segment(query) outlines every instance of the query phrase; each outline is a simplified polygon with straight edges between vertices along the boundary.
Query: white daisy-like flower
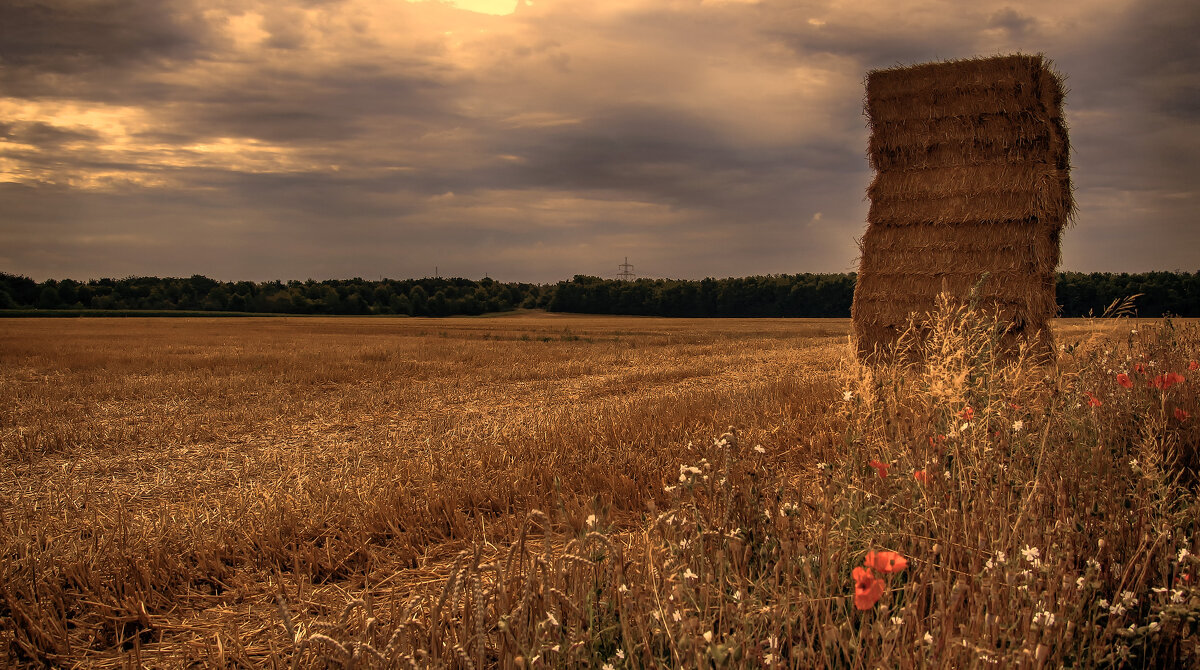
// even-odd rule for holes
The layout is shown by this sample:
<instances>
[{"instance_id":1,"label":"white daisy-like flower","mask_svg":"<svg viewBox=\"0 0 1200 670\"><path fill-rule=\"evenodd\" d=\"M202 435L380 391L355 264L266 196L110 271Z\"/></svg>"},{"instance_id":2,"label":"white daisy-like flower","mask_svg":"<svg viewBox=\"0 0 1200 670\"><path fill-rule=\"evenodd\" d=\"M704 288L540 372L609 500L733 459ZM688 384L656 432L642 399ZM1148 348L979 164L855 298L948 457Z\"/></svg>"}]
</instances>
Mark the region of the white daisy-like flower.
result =
<instances>
[{"instance_id":1,"label":"white daisy-like flower","mask_svg":"<svg viewBox=\"0 0 1200 670\"><path fill-rule=\"evenodd\" d=\"M699 576L688 567L683 574L684 579L695 579Z\"/></svg>"},{"instance_id":2,"label":"white daisy-like flower","mask_svg":"<svg viewBox=\"0 0 1200 670\"><path fill-rule=\"evenodd\" d=\"M1172 589L1170 601L1177 604L1184 602L1184 591L1181 589Z\"/></svg>"},{"instance_id":3,"label":"white daisy-like flower","mask_svg":"<svg viewBox=\"0 0 1200 670\"><path fill-rule=\"evenodd\" d=\"M1040 551L1037 547L1033 547L1026 545L1021 551L1022 555L1025 559L1027 561L1036 565L1040 562Z\"/></svg>"},{"instance_id":4,"label":"white daisy-like flower","mask_svg":"<svg viewBox=\"0 0 1200 670\"><path fill-rule=\"evenodd\" d=\"M625 653L623 649L624 648L618 648L616 655L617 658L623 660L625 657Z\"/></svg>"},{"instance_id":5,"label":"white daisy-like flower","mask_svg":"<svg viewBox=\"0 0 1200 670\"><path fill-rule=\"evenodd\" d=\"M682 616L680 612L676 609L672 614L672 619L673 617L674 621L679 622L682 620Z\"/></svg>"},{"instance_id":6,"label":"white daisy-like flower","mask_svg":"<svg viewBox=\"0 0 1200 670\"><path fill-rule=\"evenodd\" d=\"M1012 428L1014 432L1018 432L1022 431L1024 427L1024 423L1022 419L1017 419L1012 423Z\"/></svg>"},{"instance_id":7,"label":"white daisy-like flower","mask_svg":"<svg viewBox=\"0 0 1200 670\"><path fill-rule=\"evenodd\" d=\"M1101 608L1108 608L1110 604L1108 600L1106 599L1100 599L1097 604Z\"/></svg>"},{"instance_id":8,"label":"white daisy-like flower","mask_svg":"<svg viewBox=\"0 0 1200 670\"><path fill-rule=\"evenodd\" d=\"M848 390L843 393L843 400L849 402L853 397L853 392Z\"/></svg>"},{"instance_id":9,"label":"white daisy-like flower","mask_svg":"<svg viewBox=\"0 0 1200 670\"><path fill-rule=\"evenodd\" d=\"M1133 592L1127 590L1122 592L1121 596L1123 605L1124 604L1127 606L1132 606L1138 604L1138 600Z\"/></svg>"},{"instance_id":10,"label":"white daisy-like flower","mask_svg":"<svg viewBox=\"0 0 1200 670\"><path fill-rule=\"evenodd\" d=\"M1109 609L1110 614L1114 615L1119 616L1123 615L1126 611L1126 607L1120 603L1114 603Z\"/></svg>"}]
</instances>

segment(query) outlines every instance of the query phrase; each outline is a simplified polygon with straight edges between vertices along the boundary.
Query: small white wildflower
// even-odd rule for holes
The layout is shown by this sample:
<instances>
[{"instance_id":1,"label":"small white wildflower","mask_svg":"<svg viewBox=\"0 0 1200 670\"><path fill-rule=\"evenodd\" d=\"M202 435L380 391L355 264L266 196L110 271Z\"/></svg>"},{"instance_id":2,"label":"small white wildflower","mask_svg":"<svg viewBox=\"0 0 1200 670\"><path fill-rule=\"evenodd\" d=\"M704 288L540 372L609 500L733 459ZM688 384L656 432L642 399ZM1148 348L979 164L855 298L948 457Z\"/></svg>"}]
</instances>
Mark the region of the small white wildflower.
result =
<instances>
[{"instance_id":1,"label":"small white wildflower","mask_svg":"<svg viewBox=\"0 0 1200 670\"><path fill-rule=\"evenodd\" d=\"M677 610L672 613L672 617L674 621L679 622L682 620L682 616L680 612Z\"/></svg>"},{"instance_id":2,"label":"small white wildflower","mask_svg":"<svg viewBox=\"0 0 1200 670\"><path fill-rule=\"evenodd\" d=\"M1022 584L1018 586L1018 590L1021 591L1027 592L1029 590L1029 586L1026 584Z\"/></svg>"},{"instance_id":3,"label":"small white wildflower","mask_svg":"<svg viewBox=\"0 0 1200 670\"><path fill-rule=\"evenodd\" d=\"M1135 470L1135 471L1139 469L1139 460L1136 458L1131 458L1128 462L1131 469Z\"/></svg>"},{"instance_id":4,"label":"small white wildflower","mask_svg":"<svg viewBox=\"0 0 1200 670\"><path fill-rule=\"evenodd\" d=\"M1098 561L1093 558L1088 558L1086 562L1086 567L1089 569L1098 569L1100 565Z\"/></svg>"},{"instance_id":5,"label":"small white wildflower","mask_svg":"<svg viewBox=\"0 0 1200 670\"><path fill-rule=\"evenodd\" d=\"M703 635L703 639L704 638L706 642L711 643L713 639L713 633L710 631L705 631Z\"/></svg>"},{"instance_id":6,"label":"small white wildflower","mask_svg":"<svg viewBox=\"0 0 1200 670\"><path fill-rule=\"evenodd\" d=\"M1123 615L1126 611L1126 607L1119 603L1115 603L1109 608L1109 612L1114 615L1119 616Z\"/></svg>"},{"instance_id":7,"label":"small white wildflower","mask_svg":"<svg viewBox=\"0 0 1200 670\"><path fill-rule=\"evenodd\" d=\"M1121 596L1123 605L1124 604L1127 606L1132 606L1138 604L1138 600L1133 592L1127 590L1122 592Z\"/></svg>"},{"instance_id":8,"label":"small white wildflower","mask_svg":"<svg viewBox=\"0 0 1200 670\"><path fill-rule=\"evenodd\" d=\"M592 514L586 518L586 524L590 527L594 527L598 520L596 515Z\"/></svg>"},{"instance_id":9,"label":"small white wildflower","mask_svg":"<svg viewBox=\"0 0 1200 670\"><path fill-rule=\"evenodd\" d=\"M763 661L765 665L770 665L774 663L775 659L774 655L770 653L766 653L763 657Z\"/></svg>"},{"instance_id":10,"label":"small white wildflower","mask_svg":"<svg viewBox=\"0 0 1200 670\"><path fill-rule=\"evenodd\" d=\"M629 590L627 586L623 583L619 585L618 589L617 589L619 593L623 594L627 592Z\"/></svg>"},{"instance_id":11,"label":"small white wildflower","mask_svg":"<svg viewBox=\"0 0 1200 670\"><path fill-rule=\"evenodd\" d=\"M1184 591L1181 589L1171 589L1171 597L1170 599L1172 603L1182 603L1184 600Z\"/></svg>"},{"instance_id":12,"label":"small white wildflower","mask_svg":"<svg viewBox=\"0 0 1200 670\"><path fill-rule=\"evenodd\" d=\"M1040 558L1040 551L1037 547L1033 547L1026 545L1021 551L1022 555L1027 561L1036 565L1035 561Z\"/></svg>"},{"instance_id":13,"label":"small white wildflower","mask_svg":"<svg viewBox=\"0 0 1200 670\"><path fill-rule=\"evenodd\" d=\"M903 624L903 617L899 616L893 616L890 620L891 624L898 626Z\"/></svg>"},{"instance_id":14,"label":"small white wildflower","mask_svg":"<svg viewBox=\"0 0 1200 670\"><path fill-rule=\"evenodd\" d=\"M934 639L930 632L927 631L923 636L923 640L925 644L932 644L934 641Z\"/></svg>"},{"instance_id":15,"label":"small white wildflower","mask_svg":"<svg viewBox=\"0 0 1200 670\"><path fill-rule=\"evenodd\" d=\"M684 579L694 579L699 576L690 569L691 568L686 568L683 574Z\"/></svg>"},{"instance_id":16,"label":"small white wildflower","mask_svg":"<svg viewBox=\"0 0 1200 670\"><path fill-rule=\"evenodd\" d=\"M1107 599L1100 599L1097 604L1101 608L1108 608L1110 603Z\"/></svg>"},{"instance_id":17,"label":"small white wildflower","mask_svg":"<svg viewBox=\"0 0 1200 670\"><path fill-rule=\"evenodd\" d=\"M1042 611L1035 614L1033 618L1033 622L1048 627L1053 625L1055 621L1055 616L1052 612L1046 611Z\"/></svg>"},{"instance_id":18,"label":"small white wildflower","mask_svg":"<svg viewBox=\"0 0 1200 670\"><path fill-rule=\"evenodd\" d=\"M1187 547L1181 547L1177 555L1177 561L1182 562L1190 556L1192 555Z\"/></svg>"},{"instance_id":19,"label":"small white wildflower","mask_svg":"<svg viewBox=\"0 0 1200 670\"><path fill-rule=\"evenodd\" d=\"M843 400L849 402L853 397L853 392L848 390L843 392Z\"/></svg>"},{"instance_id":20,"label":"small white wildflower","mask_svg":"<svg viewBox=\"0 0 1200 670\"><path fill-rule=\"evenodd\" d=\"M687 475L681 472L679 476L678 481L681 483L686 483L688 478L687 479Z\"/></svg>"},{"instance_id":21,"label":"small white wildflower","mask_svg":"<svg viewBox=\"0 0 1200 670\"><path fill-rule=\"evenodd\" d=\"M734 593L733 597L735 601L740 601L742 598L742 592L739 590Z\"/></svg>"},{"instance_id":22,"label":"small white wildflower","mask_svg":"<svg viewBox=\"0 0 1200 670\"><path fill-rule=\"evenodd\" d=\"M1014 432L1018 432L1022 431L1024 427L1024 423L1022 419L1017 419L1012 423L1012 428Z\"/></svg>"},{"instance_id":23,"label":"small white wildflower","mask_svg":"<svg viewBox=\"0 0 1200 670\"><path fill-rule=\"evenodd\" d=\"M757 445L754 448L755 453L764 454L766 453L766 449L761 445Z\"/></svg>"},{"instance_id":24,"label":"small white wildflower","mask_svg":"<svg viewBox=\"0 0 1200 670\"><path fill-rule=\"evenodd\" d=\"M616 655L617 658L623 660L625 657L625 653L623 649L624 648L618 648Z\"/></svg>"},{"instance_id":25,"label":"small white wildflower","mask_svg":"<svg viewBox=\"0 0 1200 670\"><path fill-rule=\"evenodd\" d=\"M615 668L613 664L609 663L605 663L604 665L603 663L601 670L615 670Z\"/></svg>"},{"instance_id":26,"label":"small white wildflower","mask_svg":"<svg viewBox=\"0 0 1200 670\"><path fill-rule=\"evenodd\" d=\"M951 475L949 471L945 470L943 473L944 479L948 480L951 479Z\"/></svg>"},{"instance_id":27,"label":"small white wildflower","mask_svg":"<svg viewBox=\"0 0 1200 670\"><path fill-rule=\"evenodd\" d=\"M832 467L827 463L821 462L816 465L818 471L824 472L829 471Z\"/></svg>"}]
</instances>

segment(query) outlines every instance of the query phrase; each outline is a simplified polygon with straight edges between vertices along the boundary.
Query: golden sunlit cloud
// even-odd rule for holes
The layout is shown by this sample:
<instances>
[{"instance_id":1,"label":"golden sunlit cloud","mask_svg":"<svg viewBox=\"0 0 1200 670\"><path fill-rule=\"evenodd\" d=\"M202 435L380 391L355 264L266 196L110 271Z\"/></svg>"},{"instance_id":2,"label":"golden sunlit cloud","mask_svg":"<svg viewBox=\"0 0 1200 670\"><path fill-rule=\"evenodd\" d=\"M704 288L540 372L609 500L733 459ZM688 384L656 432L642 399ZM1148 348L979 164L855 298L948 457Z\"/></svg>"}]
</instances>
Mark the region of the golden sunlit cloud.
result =
<instances>
[{"instance_id":1,"label":"golden sunlit cloud","mask_svg":"<svg viewBox=\"0 0 1200 670\"><path fill-rule=\"evenodd\" d=\"M442 3L452 5L458 8L474 12L495 15L508 15L513 13L519 3L519 0L454 0ZM441 0L408 0L409 2L416 3L438 2Z\"/></svg>"}]
</instances>

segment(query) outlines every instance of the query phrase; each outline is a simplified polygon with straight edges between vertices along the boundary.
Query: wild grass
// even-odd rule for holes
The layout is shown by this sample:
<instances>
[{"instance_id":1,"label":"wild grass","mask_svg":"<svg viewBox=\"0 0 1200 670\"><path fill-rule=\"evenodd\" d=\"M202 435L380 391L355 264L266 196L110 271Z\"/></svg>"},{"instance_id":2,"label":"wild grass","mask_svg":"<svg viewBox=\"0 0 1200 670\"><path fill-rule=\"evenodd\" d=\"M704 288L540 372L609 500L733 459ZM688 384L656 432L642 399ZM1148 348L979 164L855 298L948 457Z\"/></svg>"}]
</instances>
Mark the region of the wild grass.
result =
<instances>
[{"instance_id":1,"label":"wild grass","mask_svg":"<svg viewBox=\"0 0 1200 670\"><path fill-rule=\"evenodd\" d=\"M0 329L3 410L0 440L4 462L0 632L10 662L18 665L161 666L478 667L1186 667L1197 663L1196 525L1200 510L1189 473L1196 455L1196 326L1126 320L1073 323L1057 329L1063 348L1055 365L996 359L991 328L971 311L946 305L924 346L929 364L867 368L852 361L845 321L678 321L573 317L437 321L253 320L230 322L19 322ZM909 561L905 570L882 576L878 602L856 601L852 572L870 550L896 551Z\"/></svg>"}]
</instances>

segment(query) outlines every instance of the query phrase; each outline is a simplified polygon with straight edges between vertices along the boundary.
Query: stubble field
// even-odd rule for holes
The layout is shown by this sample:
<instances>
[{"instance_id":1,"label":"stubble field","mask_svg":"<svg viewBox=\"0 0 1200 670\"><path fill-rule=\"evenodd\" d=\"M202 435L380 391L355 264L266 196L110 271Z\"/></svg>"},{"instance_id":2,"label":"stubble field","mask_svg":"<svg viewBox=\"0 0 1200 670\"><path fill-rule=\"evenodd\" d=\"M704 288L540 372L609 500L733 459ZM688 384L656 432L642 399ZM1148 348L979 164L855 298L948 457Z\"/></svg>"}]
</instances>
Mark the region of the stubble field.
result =
<instances>
[{"instance_id":1,"label":"stubble field","mask_svg":"<svg viewBox=\"0 0 1200 670\"><path fill-rule=\"evenodd\" d=\"M771 481L807 538L838 511L816 463L844 463L877 440L906 444L884 409L893 438L863 429L867 420L846 410L869 382L851 358L848 320L678 320L533 314L463 319L13 319L0 321L0 642L8 662L22 665L179 667L190 663L232 667L289 662L353 666L369 646L380 664L520 666L609 661L619 664L794 664L814 647L795 633L789 657L775 632L771 642L743 639L748 632L682 617L674 635L661 603L635 631L602 629L581 619L586 644L572 640L566 604L553 605L535 617L522 599L528 631L491 621L484 630L482 574L488 555L521 559L512 547L534 537L568 557L584 551L575 545L605 528L606 555L638 550L647 555L656 512L680 508L677 489L692 465L734 449L752 468L736 476L728 467L719 481ZM1060 341L1086 341L1096 352L1120 340L1132 323L1063 322L1056 326ZM685 563L646 558L647 590L685 599L661 572ZM848 567L821 564L818 590L853 592ZM850 659L862 649L844 645L845 632L810 631ZM415 640L399 641L404 622L435 614ZM468 580L463 556L474 553L474 591L445 583ZM751 563L733 561L735 577L754 581ZM546 592L569 590L568 568ZM694 619L707 622L714 604L696 605ZM855 543L830 553L846 563ZM462 599L459 615L439 611Z\"/></svg>"}]
</instances>

